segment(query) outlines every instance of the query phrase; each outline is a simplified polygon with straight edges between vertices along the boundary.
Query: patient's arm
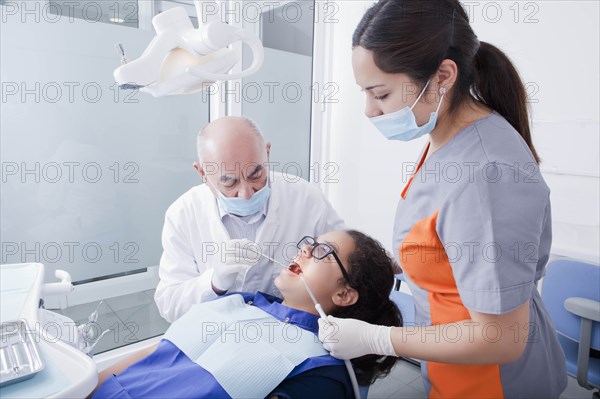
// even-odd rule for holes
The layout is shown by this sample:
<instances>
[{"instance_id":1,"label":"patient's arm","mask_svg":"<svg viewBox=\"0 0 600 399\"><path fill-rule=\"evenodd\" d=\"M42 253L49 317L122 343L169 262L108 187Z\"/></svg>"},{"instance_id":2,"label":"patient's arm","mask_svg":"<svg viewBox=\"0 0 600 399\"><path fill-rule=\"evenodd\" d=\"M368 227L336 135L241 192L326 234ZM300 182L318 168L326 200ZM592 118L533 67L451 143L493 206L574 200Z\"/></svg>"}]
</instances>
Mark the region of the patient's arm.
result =
<instances>
[{"instance_id":1,"label":"patient's arm","mask_svg":"<svg viewBox=\"0 0 600 399\"><path fill-rule=\"evenodd\" d=\"M97 388L107 379L113 374L118 375L124 370L132 364L145 357L149 355L157 349L158 343L149 347L136 352L130 356L111 366L99 373L97 386L88 398L92 396Z\"/></svg>"}]
</instances>

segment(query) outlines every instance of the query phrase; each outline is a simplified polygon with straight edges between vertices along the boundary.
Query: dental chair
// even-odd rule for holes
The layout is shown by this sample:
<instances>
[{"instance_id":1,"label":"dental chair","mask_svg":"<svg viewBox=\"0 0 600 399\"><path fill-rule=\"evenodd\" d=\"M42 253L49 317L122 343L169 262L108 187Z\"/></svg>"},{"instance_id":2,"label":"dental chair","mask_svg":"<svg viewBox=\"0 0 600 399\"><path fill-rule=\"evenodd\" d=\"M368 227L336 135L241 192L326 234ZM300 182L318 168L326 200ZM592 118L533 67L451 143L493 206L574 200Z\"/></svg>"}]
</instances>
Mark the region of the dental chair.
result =
<instances>
[{"instance_id":1,"label":"dental chair","mask_svg":"<svg viewBox=\"0 0 600 399\"><path fill-rule=\"evenodd\" d=\"M579 385L589 390L600 388L600 266L569 259L560 259L552 262L548 265L544 279L541 296L551 316L558 334L558 338L566 357L566 366L568 374L577 379ZM593 399L600 399L600 395L598 391L593 393Z\"/></svg>"}]
</instances>

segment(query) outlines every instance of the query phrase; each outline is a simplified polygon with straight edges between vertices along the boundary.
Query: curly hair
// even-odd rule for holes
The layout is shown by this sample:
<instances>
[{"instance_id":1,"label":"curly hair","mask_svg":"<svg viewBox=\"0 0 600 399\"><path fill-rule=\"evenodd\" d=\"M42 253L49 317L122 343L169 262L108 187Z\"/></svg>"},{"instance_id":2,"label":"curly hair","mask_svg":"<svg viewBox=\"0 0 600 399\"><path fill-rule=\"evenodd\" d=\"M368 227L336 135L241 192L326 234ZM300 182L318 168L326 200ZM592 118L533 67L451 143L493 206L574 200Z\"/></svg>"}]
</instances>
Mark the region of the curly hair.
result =
<instances>
[{"instance_id":1,"label":"curly hair","mask_svg":"<svg viewBox=\"0 0 600 399\"><path fill-rule=\"evenodd\" d=\"M392 326L402 326L403 322L401 314L395 303L390 300L389 296L394 284L394 264L387 252L378 241L356 230L349 230L345 231L354 239L355 249L348 259L348 264L351 286L358 291L359 297L356 303L350 306L337 308L330 313L336 317L358 319L373 324ZM396 357L373 355L366 355L352 360L359 384L364 385L370 385L377 379L388 374L396 361Z\"/></svg>"}]
</instances>

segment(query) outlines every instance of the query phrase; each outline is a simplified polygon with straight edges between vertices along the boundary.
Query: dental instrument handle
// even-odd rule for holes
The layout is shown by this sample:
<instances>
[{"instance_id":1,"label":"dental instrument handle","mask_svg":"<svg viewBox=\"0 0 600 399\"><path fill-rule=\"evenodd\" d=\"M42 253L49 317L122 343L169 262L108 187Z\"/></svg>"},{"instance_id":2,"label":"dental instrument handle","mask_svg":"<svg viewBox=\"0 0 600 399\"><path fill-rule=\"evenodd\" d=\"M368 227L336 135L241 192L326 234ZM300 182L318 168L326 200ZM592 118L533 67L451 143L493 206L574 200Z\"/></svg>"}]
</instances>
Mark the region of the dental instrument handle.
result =
<instances>
[{"instance_id":1,"label":"dental instrument handle","mask_svg":"<svg viewBox=\"0 0 600 399\"><path fill-rule=\"evenodd\" d=\"M271 257L264 255L266 254L260 253L260 255L276 264L285 268L288 268L288 265L283 264L282 262L278 261Z\"/></svg>"},{"instance_id":2,"label":"dental instrument handle","mask_svg":"<svg viewBox=\"0 0 600 399\"><path fill-rule=\"evenodd\" d=\"M289 267L285 265L282 262L278 261L271 257L264 254L264 253L257 251L251 248L248 248L250 251L263 257L273 262L274 263L279 265L285 268Z\"/></svg>"},{"instance_id":3,"label":"dental instrument handle","mask_svg":"<svg viewBox=\"0 0 600 399\"><path fill-rule=\"evenodd\" d=\"M323 310L320 304L318 303L314 305L316 306L315 307L321 318L323 318L326 322L327 320L327 316Z\"/></svg>"}]
</instances>

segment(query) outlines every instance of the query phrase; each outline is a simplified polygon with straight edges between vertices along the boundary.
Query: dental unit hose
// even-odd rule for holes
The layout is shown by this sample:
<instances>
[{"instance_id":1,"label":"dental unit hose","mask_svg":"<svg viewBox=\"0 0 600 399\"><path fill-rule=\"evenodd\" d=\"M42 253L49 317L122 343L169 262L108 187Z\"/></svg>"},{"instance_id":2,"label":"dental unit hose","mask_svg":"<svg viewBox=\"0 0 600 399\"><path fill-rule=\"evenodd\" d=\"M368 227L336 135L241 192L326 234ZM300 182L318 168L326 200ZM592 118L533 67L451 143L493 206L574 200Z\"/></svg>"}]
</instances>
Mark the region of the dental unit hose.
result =
<instances>
[{"instance_id":1,"label":"dental unit hose","mask_svg":"<svg viewBox=\"0 0 600 399\"><path fill-rule=\"evenodd\" d=\"M357 381L352 364L350 359L346 359L344 362L351 380L352 385L354 393L356 399L360 399L360 392ZM321 306L317 301L314 295L306 282L303 277L301 272L299 277L302 281L314 304L316 309L320 316L326 322L328 322L327 316L323 310Z\"/></svg>"}]
</instances>

